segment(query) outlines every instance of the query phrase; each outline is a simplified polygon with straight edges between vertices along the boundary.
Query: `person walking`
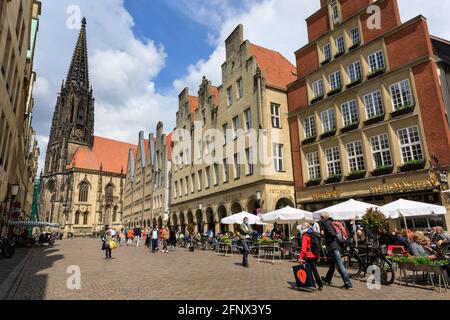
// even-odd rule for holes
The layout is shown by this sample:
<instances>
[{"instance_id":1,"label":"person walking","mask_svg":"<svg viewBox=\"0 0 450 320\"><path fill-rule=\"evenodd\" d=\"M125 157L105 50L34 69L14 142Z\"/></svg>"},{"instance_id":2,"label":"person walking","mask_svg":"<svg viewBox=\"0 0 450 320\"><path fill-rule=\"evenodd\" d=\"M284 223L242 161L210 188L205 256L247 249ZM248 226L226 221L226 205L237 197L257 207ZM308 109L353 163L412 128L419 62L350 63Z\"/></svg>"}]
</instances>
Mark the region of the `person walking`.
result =
<instances>
[{"instance_id":1,"label":"person walking","mask_svg":"<svg viewBox=\"0 0 450 320\"><path fill-rule=\"evenodd\" d=\"M105 257L106 259L110 259L112 258L111 253L112 253L112 249L110 246L110 241L114 240L111 234L111 230L107 230L104 235L102 239L103 243L102 250L104 247L105 253Z\"/></svg>"},{"instance_id":2,"label":"person walking","mask_svg":"<svg viewBox=\"0 0 450 320\"><path fill-rule=\"evenodd\" d=\"M138 227L134 228L133 232L134 234L134 240L136 243L136 247L140 246L139 245L140 240L141 236L141 229L138 225Z\"/></svg>"},{"instance_id":3,"label":"person walking","mask_svg":"<svg viewBox=\"0 0 450 320\"><path fill-rule=\"evenodd\" d=\"M132 245L134 236L134 233L132 229L131 228L128 230L127 237L127 246Z\"/></svg>"},{"instance_id":4,"label":"person walking","mask_svg":"<svg viewBox=\"0 0 450 320\"><path fill-rule=\"evenodd\" d=\"M243 224L240 225L240 231L241 229L240 236L241 241L243 248L243 267L249 268L248 260L249 248L249 241L252 233L252 229L248 223L249 220L246 216L243 221Z\"/></svg>"},{"instance_id":5,"label":"person walking","mask_svg":"<svg viewBox=\"0 0 450 320\"><path fill-rule=\"evenodd\" d=\"M126 240L126 236L123 228L120 232L119 237L120 241L119 239L120 246L123 246L125 244Z\"/></svg>"},{"instance_id":6,"label":"person walking","mask_svg":"<svg viewBox=\"0 0 450 320\"><path fill-rule=\"evenodd\" d=\"M159 229L155 226L153 226L153 228L151 232L151 239L152 253L155 253L158 247L159 231Z\"/></svg>"},{"instance_id":7,"label":"person walking","mask_svg":"<svg viewBox=\"0 0 450 320\"><path fill-rule=\"evenodd\" d=\"M337 268L344 282L343 288L347 290L352 290L353 286L351 282L340 253L341 243L343 246L342 234L344 230L336 231L335 226L335 221L326 213L322 213L320 217L321 221L323 224L323 230L325 238L325 242L328 250L331 257L331 264L326 276L321 279L325 284L330 285L336 269Z\"/></svg>"},{"instance_id":8,"label":"person walking","mask_svg":"<svg viewBox=\"0 0 450 320\"><path fill-rule=\"evenodd\" d=\"M310 266L312 273L320 291L324 290L323 289L323 283L317 269L317 264L320 260L320 255L321 237L320 233L315 232L313 227L308 223L304 223L302 226L302 244L300 253L298 259L300 266L306 263ZM316 289L314 288L307 288L310 289Z\"/></svg>"},{"instance_id":9,"label":"person walking","mask_svg":"<svg viewBox=\"0 0 450 320\"><path fill-rule=\"evenodd\" d=\"M170 236L169 231L167 227L162 227L162 243L163 247L162 252L164 253L168 253L168 241Z\"/></svg>"}]
</instances>

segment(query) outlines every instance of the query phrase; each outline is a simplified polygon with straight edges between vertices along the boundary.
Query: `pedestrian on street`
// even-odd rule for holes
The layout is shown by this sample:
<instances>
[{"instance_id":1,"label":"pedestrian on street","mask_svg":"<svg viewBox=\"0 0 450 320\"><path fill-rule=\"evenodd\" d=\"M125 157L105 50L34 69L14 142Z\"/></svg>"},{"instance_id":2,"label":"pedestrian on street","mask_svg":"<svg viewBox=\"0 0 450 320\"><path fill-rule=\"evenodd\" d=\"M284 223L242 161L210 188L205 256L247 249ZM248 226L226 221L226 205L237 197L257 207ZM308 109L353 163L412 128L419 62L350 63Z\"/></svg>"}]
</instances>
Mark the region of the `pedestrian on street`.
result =
<instances>
[{"instance_id":1,"label":"pedestrian on street","mask_svg":"<svg viewBox=\"0 0 450 320\"><path fill-rule=\"evenodd\" d=\"M102 249L104 248L105 252L105 255L106 259L110 259L112 258L111 254L112 250L110 247L109 241L113 239L111 235L111 230L107 230L104 235L102 239L103 242Z\"/></svg>"},{"instance_id":2,"label":"pedestrian on street","mask_svg":"<svg viewBox=\"0 0 450 320\"><path fill-rule=\"evenodd\" d=\"M164 253L168 253L168 241L170 236L169 231L167 227L162 227L162 239L163 247L162 252Z\"/></svg>"},{"instance_id":3,"label":"pedestrian on street","mask_svg":"<svg viewBox=\"0 0 450 320\"><path fill-rule=\"evenodd\" d=\"M325 242L328 250L331 257L331 264L327 274L322 280L326 284L330 285L332 281L333 276L336 269L337 268L344 282L343 288L347 290L352 290L353 286L351 282L340 253L341 245L345 245L342 239L344 230L336 228L334 227L341 223L335 223L331 217L326 213L322 213L320 217L321 221L323 224L323 230L325 238Z\"/></svg>"},{"instance_id":4,"label":"pedestrian on street","mask_svg":"<svg viewBox=\"0 0 450 320\"><path fill-rule=\"evenodd\" d=\"M134 233L132 229L130 229L128 230L127 239L128 239L127 242L127 246L132 245L133 241Z\"/></svg>"},{"instance_id":5,"label":"pedestrian on street","mask_svg":"<svg viewBox=\"0 0 450 320\"><path fill-rule=\"evenodd\" d=\"M123 246L125 244L126 240L126 236L124 230L125 229L122 229L119 235L120 241L120 246Z\"/></svg>"},{"instance_id":6,"label":"pedestrian on street","mask_svg":"<svg viewBox=\"0 0 450 320\"><path fill-rule=\"evenodd\" d=\"M151 239L152 253L155 253L158 247L159 231L155 224L151 232Z\"/></svg>"},{"instance_id":7,"label":"pedestrian on street","mask_svg":"<svg viewBox=\"0 0 450 320\"><path fill-rule=\"evenodd\" d=\"M248 223L249 220L246 216L243 221L243 224L240 225L240 232L241 236L240 237L243 248L243 267L249 268L248 260L249 248L249 241L251 237L252 231L253 233L252 229Z\"/></svg>"},{"instance_id":8,"label":"pedestrian on street","mask_svg":"<svg viewBox=\"0 0 450 320\"><path fill-rule=\"evenodd\" d=\"M302 244L300 253L298 258L300 266L306 263L310 266L313 275L318 286L320 291L324 290L323 289L323 283L317 269L317 264L320 260L320 255L321 237L320 233L315 232L313 227L308 223L304 223L302 226ZM306 288L311 290L316 288Z\"/></svg>"},{"instance_id":9,"label":"pedestrian on street","mask_svg":"<svg viewBox=\"0 0 450 320\"><path fill-rule=\"evenodd\" d=\"M141 229L138 225L138 227L134 228L133 232L134 234L134 240L136 243L136 247L140 246L139 245L140 240L141 236Z\"/></svg>"}]
</instances>

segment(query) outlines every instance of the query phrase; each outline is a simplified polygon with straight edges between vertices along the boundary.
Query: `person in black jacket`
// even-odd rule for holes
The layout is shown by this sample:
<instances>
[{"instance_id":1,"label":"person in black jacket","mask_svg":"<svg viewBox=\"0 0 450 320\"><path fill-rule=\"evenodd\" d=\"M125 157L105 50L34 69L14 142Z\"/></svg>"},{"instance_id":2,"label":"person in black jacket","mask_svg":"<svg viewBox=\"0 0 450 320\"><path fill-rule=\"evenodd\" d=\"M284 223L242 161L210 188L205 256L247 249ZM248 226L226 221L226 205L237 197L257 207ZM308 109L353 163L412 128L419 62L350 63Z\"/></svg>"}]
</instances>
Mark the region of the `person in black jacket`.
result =
<instances>
[{"instance_id":1,"label":"person in black jacket","mask_svg":"<svg viewBox=\"0 0 450 320\"><path fill-rule=\"evenodd\" d=\"M347 271L344 265L340 252L340 246L335 229L333 225L333 219L329 217L329 215L325 213L321 213L321 220L323 224L323 228L325 239L326 245L331 257L331 264L326 276L322 279L326 284L330 285L337 266L338 271L342 277L344 282L344 288L348 290L352 290L353 286L351 282Z\"/></svg>"}]
</instances>

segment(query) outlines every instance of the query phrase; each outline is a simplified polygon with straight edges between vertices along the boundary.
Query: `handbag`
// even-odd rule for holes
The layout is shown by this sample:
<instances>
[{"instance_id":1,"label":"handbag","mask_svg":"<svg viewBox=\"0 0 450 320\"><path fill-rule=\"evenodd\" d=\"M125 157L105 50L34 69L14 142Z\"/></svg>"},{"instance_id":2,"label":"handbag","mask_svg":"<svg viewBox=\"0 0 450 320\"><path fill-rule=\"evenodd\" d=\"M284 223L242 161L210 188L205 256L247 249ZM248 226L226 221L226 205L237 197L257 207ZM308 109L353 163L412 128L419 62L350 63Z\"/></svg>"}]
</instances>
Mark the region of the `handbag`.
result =
<instances>
[{"instance_id":1,"label":"handbag","mask_svg":"<svg viewBox=\"0 0 450 320\"><path fill-rule=\"evenodd\" d=\"M110 249L112 250L117 248L117 245L114 240L110 239L112 240L109 240L109 249Z\"/></svg>"},{"instance_id":2,"label":"handbag","mask_svg":"<svg viewBox=\"0 0 450 320\"><path fill-rule=\"evenodd\" d=\"M315 286L315 282L312 273L311 267L310 265L306 263L307 264L293 266L294 277L295 277L297 287L300 288L310 288Z\"/></svg>"}]
</instances>

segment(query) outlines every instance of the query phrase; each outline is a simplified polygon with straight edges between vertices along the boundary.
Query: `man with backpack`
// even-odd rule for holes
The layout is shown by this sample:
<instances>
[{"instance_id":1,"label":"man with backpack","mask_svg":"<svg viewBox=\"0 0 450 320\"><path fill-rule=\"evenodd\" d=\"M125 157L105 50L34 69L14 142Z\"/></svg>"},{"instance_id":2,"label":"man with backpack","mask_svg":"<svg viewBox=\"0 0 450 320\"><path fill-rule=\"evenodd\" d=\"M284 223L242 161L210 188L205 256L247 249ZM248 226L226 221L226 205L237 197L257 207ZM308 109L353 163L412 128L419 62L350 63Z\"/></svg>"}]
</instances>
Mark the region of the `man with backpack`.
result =
<instances>
[{"instance_id":1,"label":"man with backpack","mask_svg":"<svg viewBox=\"0 0 450 320\"><path fill-rule=\"evenodd\" d=\"M323 283L317 269L317 263L320 259L321 243L321 237L320 233L315 232L313 228L309 223L302 224L302 244L301 249L298 260L301 265L308 263L310 267L315 280L321 292L323 289ZM312 290L314 288L308 288L307 292Z\"/></svg>"},{"instance_id":2,"label":"man with backpack","mask_svg":"<svg viewBox=\"0 0 450 320\"><path fill-rule=\"evenodd\" d=\"M322 278L323 282L329 285L331 284L334 273L337 268L344 281L344 288L347 290L352 290L353 286L351 282L340 253L341 246L345 244L348 238L347 232L344 226L341 222L335 221L326 213L322 213L320 218L323 224L323 230L325 237L325 242L328 250L331 257L331 264L326 276Z\"/></svg>"}]
</instances>

